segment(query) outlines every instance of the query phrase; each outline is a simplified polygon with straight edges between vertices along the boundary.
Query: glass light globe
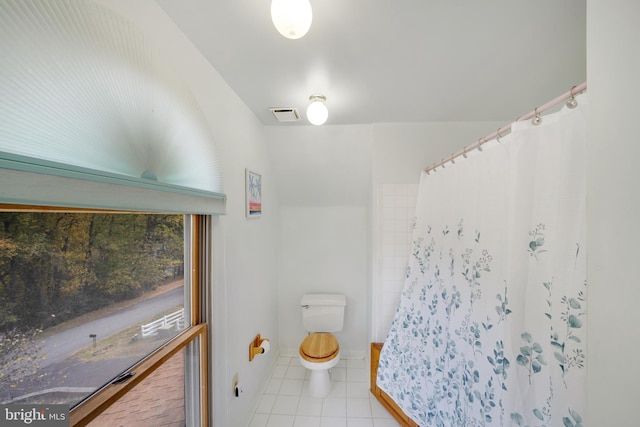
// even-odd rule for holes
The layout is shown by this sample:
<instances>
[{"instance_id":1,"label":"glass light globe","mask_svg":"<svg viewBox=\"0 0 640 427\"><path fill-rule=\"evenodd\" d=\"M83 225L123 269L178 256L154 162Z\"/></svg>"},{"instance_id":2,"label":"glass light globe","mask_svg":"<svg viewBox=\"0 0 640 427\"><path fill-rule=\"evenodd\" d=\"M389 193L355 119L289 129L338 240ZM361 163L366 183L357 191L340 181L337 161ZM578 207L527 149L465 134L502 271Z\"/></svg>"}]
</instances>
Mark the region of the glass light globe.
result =
<instances>
[{"instance_id":1,"label":"glass light globe","mask_svg":"<svg viewBox=\"0 0 640 427\"><path fill-rule=\"evenodd\" d=\"M321 125L325 123L328 117L328 111L326 106L322 100L315 99L308 107L307 110L307 117L310 123L314 125Z\"/></svg>"},{"instance_id":2,"label":"glass light globe","mask_svg":"<svg viewBox=\"0 0 640 427\"><path fill-rule=\"evenodd\" d=\"M271 7L271 12L272 22L280 34L289 39L298 39L304 36L310 28L312 21L312 9L309 0L272 0Z\"/></svg>"}]
</instances>

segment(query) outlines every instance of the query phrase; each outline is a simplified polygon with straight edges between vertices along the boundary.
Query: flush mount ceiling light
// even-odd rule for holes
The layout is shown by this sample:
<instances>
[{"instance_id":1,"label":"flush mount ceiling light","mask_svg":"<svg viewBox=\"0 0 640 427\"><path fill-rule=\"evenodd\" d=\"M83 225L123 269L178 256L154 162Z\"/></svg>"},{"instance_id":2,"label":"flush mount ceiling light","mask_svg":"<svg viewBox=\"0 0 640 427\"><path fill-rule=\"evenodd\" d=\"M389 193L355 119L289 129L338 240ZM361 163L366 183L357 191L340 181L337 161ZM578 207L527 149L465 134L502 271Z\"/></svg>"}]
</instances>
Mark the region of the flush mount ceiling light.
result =
<instances>
[{"instance_id":1,"label":"flush mount ceiling light","mask_svg":"<svg viewBox=\"0 0 640 427\"><path fill-rule=\"evenodd\" d=\"M312 21L312 9L309 0L272 0L271 7L271 15L273 23L280 34L289 39L298 39L304 36L310 28Z\"/></svg>"},{"instance_id":2,"label":"flush mount ceiling light","mask_svg":"<svg viewBox=\"0 0 640 427\"><path fill-rule=\"evenodd\" d=\"M310 123L314 125L321 125L325 123L328 117L328 112L327 108L325 104L326 100L326 97L322 95L312 95L308 98L311 102L307 109L307 117Z\"/></svg>"}]
</instances>

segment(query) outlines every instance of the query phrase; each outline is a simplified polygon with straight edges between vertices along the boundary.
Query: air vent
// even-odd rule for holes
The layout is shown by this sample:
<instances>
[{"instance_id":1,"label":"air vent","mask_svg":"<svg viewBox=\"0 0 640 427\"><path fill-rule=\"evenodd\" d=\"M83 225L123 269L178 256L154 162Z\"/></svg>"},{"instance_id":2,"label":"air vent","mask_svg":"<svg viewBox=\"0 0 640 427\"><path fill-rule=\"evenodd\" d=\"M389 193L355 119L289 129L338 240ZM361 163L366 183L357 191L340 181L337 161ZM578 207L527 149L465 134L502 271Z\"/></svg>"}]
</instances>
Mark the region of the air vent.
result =
<instances>
[{"instance_id":1,"label":"air vent","mask_svg":"<svg viewBox=\"0 0 640 427\"><path fill-rule=\"evenodd\" d=\"M300 116L296 108L271 108L272 113L279 122L291 122L300 120Z\"/></svg>"}]
</instances>

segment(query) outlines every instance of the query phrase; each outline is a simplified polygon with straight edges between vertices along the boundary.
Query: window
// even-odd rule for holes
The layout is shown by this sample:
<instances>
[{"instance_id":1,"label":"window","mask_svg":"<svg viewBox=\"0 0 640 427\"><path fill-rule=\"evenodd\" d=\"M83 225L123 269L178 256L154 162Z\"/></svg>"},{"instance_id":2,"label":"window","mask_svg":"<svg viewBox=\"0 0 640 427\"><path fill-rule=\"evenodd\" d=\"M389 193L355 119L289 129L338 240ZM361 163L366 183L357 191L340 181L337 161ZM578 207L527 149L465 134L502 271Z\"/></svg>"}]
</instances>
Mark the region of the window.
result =
<instances>
[{"instance_id":1,"label":"window","mask_svg":"<svg viewBox=\"0 0 640 427\"><path fill-rule=\"evenodd\" d=\"M145 391L154 390L154 401L163 405L146 405L146 411L138 411L136 425L157 425L160 418L174 420L176 426L206 424L206 404L207 400L206 329L201 291L198 285L206 274L198 257L206 253L206 238L200 230L209 218L205 216L50 209L0 205L0 323L1 403L65 403L71 407L71 425L104 425L105 420L112 420L127 407L130 418L132 403L145 401ZM171 388L160 388L157 384L168 384Z\"/></svg>"}]
</instances>

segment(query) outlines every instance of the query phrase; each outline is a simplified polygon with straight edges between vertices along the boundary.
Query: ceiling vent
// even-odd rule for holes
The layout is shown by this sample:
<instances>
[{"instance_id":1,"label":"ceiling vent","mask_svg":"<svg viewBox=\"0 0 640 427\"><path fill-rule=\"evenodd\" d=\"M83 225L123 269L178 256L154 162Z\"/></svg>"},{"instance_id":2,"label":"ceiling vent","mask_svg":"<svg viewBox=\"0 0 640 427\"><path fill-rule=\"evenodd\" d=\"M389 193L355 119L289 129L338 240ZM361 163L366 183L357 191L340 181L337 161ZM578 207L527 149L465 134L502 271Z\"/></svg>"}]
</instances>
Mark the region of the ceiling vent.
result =
<instances>
[{"instance_id":1,"label":"ceiling vent","mask_svg":"<svg viewBox=\"0 0 640 427\"><path fill-rule=\"evenodd\" d=\"M270 110L279 122L292 122L300 120L300 116L296 108L271 108Z\"/></svg>"}]
</instances>

